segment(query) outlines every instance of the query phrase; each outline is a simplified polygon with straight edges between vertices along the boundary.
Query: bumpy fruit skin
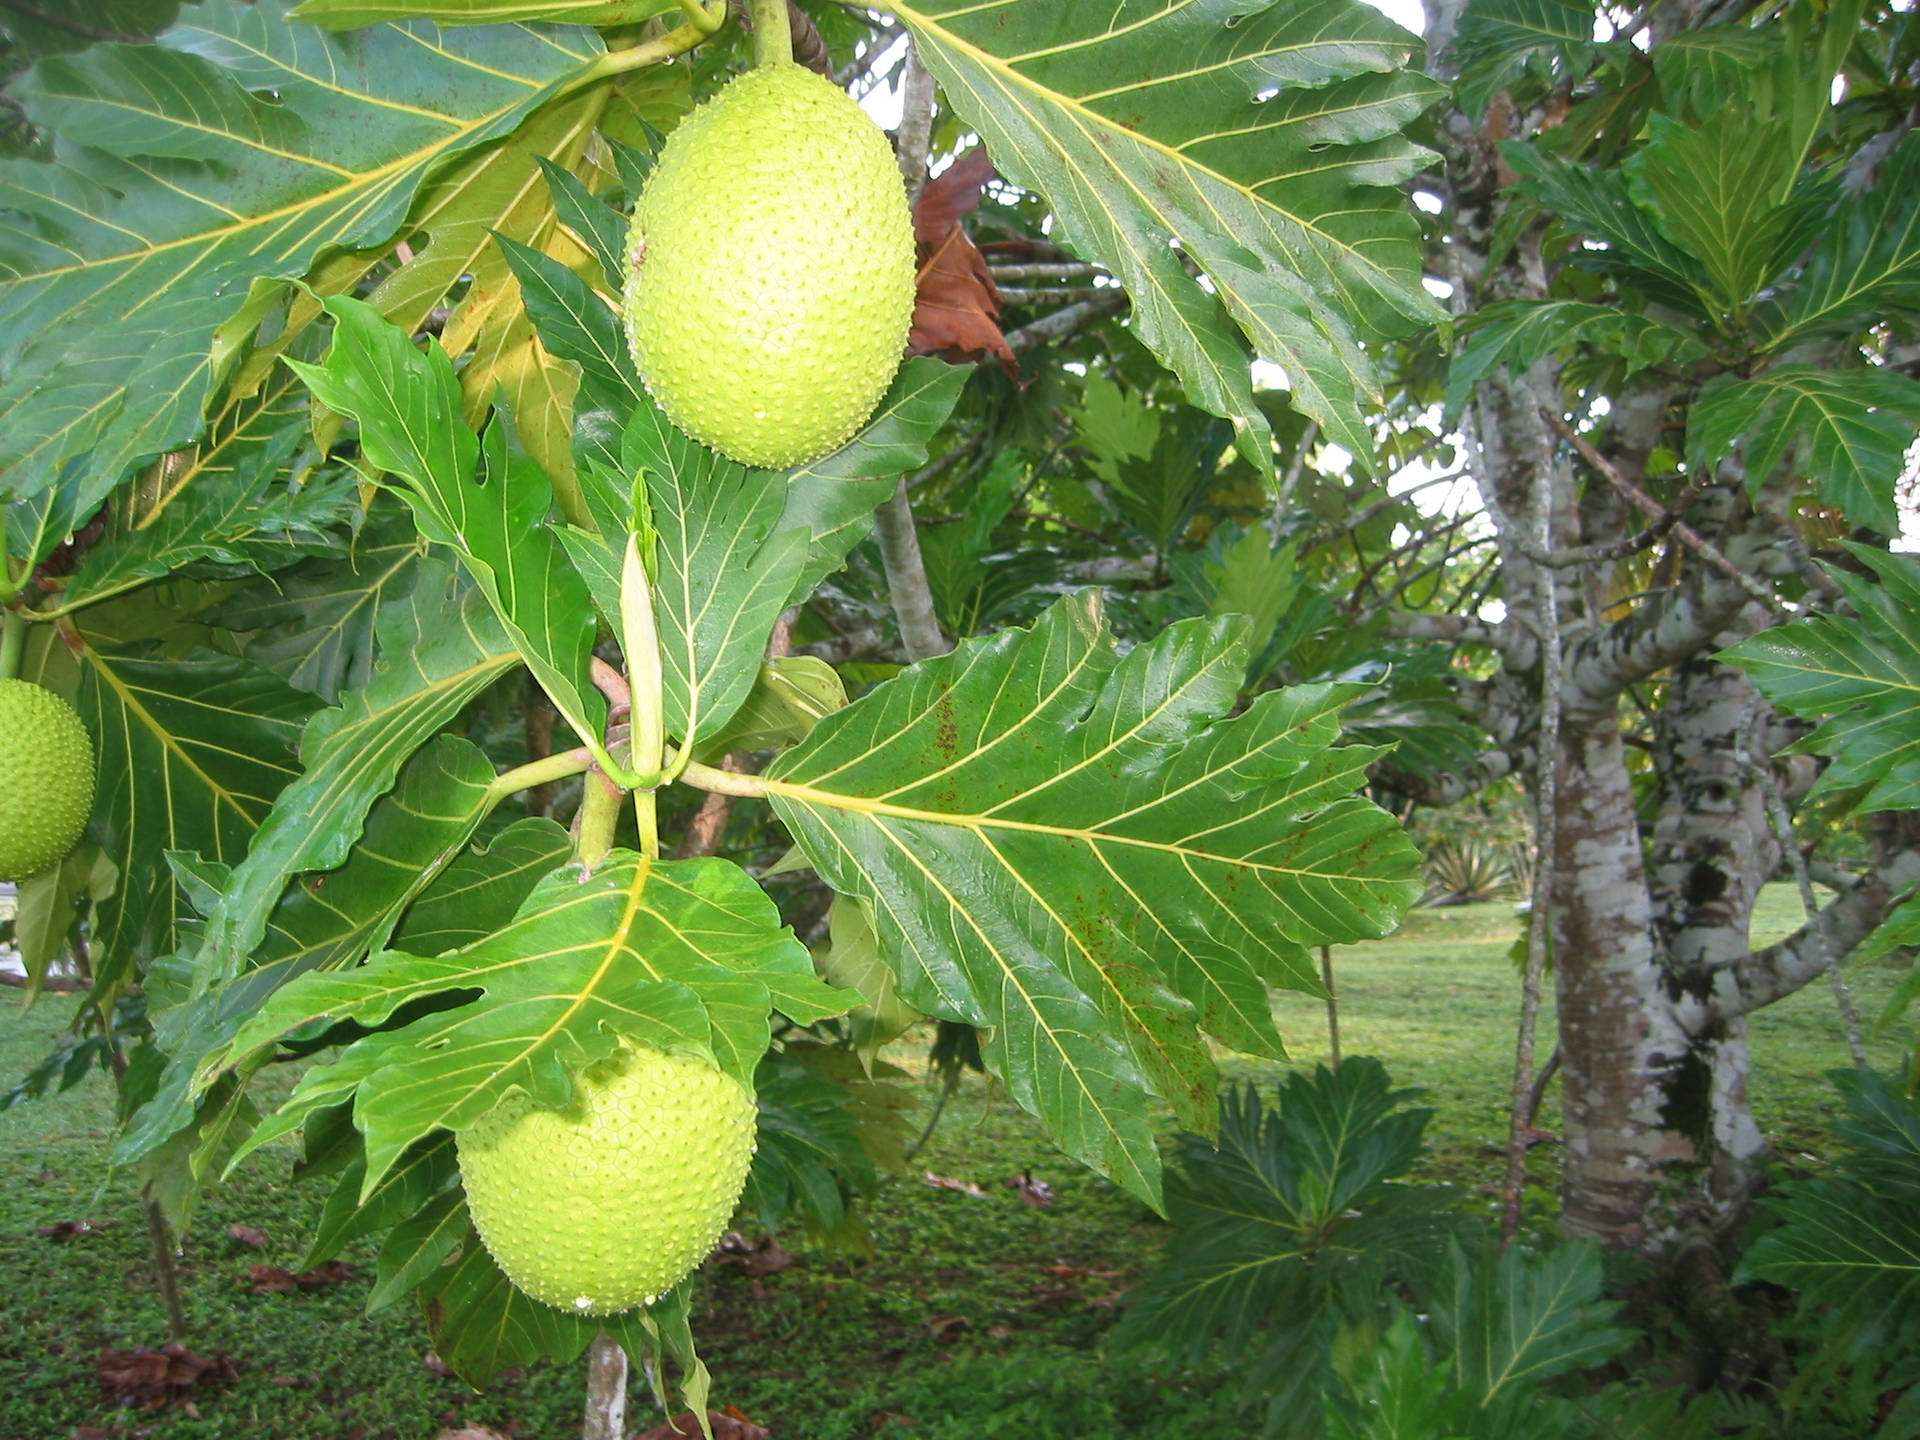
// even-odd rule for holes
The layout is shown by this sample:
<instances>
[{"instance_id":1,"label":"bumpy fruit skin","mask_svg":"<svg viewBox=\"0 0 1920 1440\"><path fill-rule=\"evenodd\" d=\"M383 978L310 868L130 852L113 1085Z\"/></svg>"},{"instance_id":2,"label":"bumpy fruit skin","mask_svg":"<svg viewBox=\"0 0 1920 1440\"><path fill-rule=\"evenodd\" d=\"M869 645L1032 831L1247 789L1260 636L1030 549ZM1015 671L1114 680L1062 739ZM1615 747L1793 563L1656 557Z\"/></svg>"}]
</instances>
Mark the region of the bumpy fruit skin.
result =
<instances>
[{"instance_id":1,"label":"bumpy fruit skin","mask_svg":"<svg viewBox=\"0 0 1920 1440\"><path fill-rule=\"evenodd\" d=\"M781 470L830 453L854 436L883 396L901 361L914 307L916 262L911 220L897 163L882 131L842 90L798 65L781 64L745 73L692 113L670 136L636 206L629 243L624 315L639 374L670 419L701 442L748 465Z\"/></svg>"},{"instance_id":2,"label":"bumpy fruit skin","mask_svg":"<svg viewBox=\"0 0 1920 1440\"><path fill-rule=\"evenodd\" d=\"M47 869L65 857L80 836L91 810L96 782L92 742L79 716L65 700L40 686L18 679L0 679L0 880L18 880Z\"/></svg>"},{"instance_id":3,"label":"bumpy fruit skin","mask_svg":"<svg viewBox=\"0 0 1920 1440\"><path fill-rule=\"evenodd\" d=\"M576 1080L574 1103L565 1112L538 1108L517 1091L455 1139L470 1214L483 1242L508 1278L527 1295L575 1314L605 1315L650 1302L673 1287L711 1252L739 1200L755 1148L756 1106L740 1084L704 1060L628 1043Z\"/></svg>"}]
</instances>

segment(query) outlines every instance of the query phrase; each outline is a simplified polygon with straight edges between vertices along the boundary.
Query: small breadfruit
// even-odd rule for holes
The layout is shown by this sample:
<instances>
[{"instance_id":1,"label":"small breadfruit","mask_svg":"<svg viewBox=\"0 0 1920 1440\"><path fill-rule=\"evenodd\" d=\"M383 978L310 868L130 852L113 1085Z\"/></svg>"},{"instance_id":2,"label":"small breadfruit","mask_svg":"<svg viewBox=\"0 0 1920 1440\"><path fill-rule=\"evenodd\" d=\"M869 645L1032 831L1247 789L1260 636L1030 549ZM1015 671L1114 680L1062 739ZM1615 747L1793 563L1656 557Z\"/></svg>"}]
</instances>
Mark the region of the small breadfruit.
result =
<instances>
[{"instance_id":1,"label":"small breadfruit","mask_svg":"<svg viewBox=\"0 0 1920 1440\"><path fill-rule=\"evenodd\" d=\"M747 465L781 470L825 455L847 442L870 416L898 369L911 322L916 288L915 245L902 177L885 135L845 92L800 66L784 63L749 71L693 112L670 136L635 208L629 241L624 314L636 365L651 394L674 423L703 443Z\"/></svg>"},{"instance_id":2,"label":"small breadfruit","mask_svg":"<svg viewBox=\"0 0 1920 1440\"><path fill-rule=\"evenodd\" d=\"M625 1041L613 1055L576 1078L574 1100L566 1110L541 1109L517 1091L456 1138L456 1150L471 1217L487 1249L513 1284L535 1299L578 1314L605 1315L651 1302L670 1289L711 1252L739 1200L755 1148L756 1106L742 1085L704 1060Z\"/></svg>"},{"instance_id":3,"label":"small breadfruit","mask_svg":"<svg viewBox=\"0 0 1920 1440\"><path fill-rule=\"evenodd\" d=\"M37 684L11 678L0 680L0 880L19 880L49 868L64 858L81 835L91 810L96 782L92 741L77 712L63 699Z\"/></svg>"}]
</instances>

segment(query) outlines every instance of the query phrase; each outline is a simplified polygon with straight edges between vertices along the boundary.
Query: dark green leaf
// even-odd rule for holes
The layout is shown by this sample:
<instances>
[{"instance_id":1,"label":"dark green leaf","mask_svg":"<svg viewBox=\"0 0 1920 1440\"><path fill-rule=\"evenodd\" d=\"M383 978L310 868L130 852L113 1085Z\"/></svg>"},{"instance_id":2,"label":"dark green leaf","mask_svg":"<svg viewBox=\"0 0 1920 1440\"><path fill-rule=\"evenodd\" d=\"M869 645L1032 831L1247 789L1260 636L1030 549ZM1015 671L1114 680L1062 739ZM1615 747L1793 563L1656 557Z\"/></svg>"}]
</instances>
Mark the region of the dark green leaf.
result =
<instances>
[{"instance_id":1,"label":"dark green leaf","mask_svg":"<svg viewBox=\"0 0 1920 1440\"><path fill-rule=\"evenodd\" d=\"M1374 449L1360 411L1376 384L1358 339L1432 323L1441 312L1421 287L1417 230L1399 185L1427 167L1428 156L1399 133L1442 93L1407 66L1415 39L1369 7L1344 0L1175 6L1119 21L1098 6L978 5L971 0L924 0L890 8L910 28L953 108L979 133L1003 174L1046 198L1075 248L1107 265L1132 297L1134 332L1178 374L1192 403L1229 420L1245 456L1271 476L1271 430L1253 398L1246 345L1287 371L1294 403L1365 465ZM1197 263L1206 287L1184 267Z\"/></svg>"},{"instance_id":2,"label":"dark green leaf","mask_svg":"<svg viewBox=\"0 0 1920 1440\"><path fill-rule=\"evenodd\" d=\"M1689 414L1688 457L1697 465L1707 465L1743 447L1748 487L1755 489L1768 482L1781 462L1789 459L1815 482L1820 499L1842 510L1851 521L1890 535L1900 532L1894 490L1920 418L1920 382L1879 368L1836 369L1800 364L1778 366L1747 380L1735 375L1718 376L1704 387Z\"/></svg>"},{"instance_id":3,"label":"dark green leaf","mask_svg":"<svg viewBox=\"0 0 1920 1440\"><path fill-rule=\"evenodd\" d=\"M427 554L408 516L395 501L377 504L372 518L355 539L347 555L303 563L267 582L251 586L211 613L212 621L251 635L245 655L333 706L345 691L365 688L375 675L377 619L383 608L422 579L419 564Z\"/></svg>"},{"instance_id":4,"label":"dark green leaf","mask_svg":"<svg viewBox=\"0 0 1920 1440\"><path fill-rule=\"evenodd\" d=\"M406 596L393 599L382 611L379 624L385 666L365 688L345 694L342 705L313 717L300 741L304 772L280 797L233 875L219 907L209 919L197 965L199 983L208 987L238 973L261 938L287 880L298 872L330 869L343 863L359 835L369 807L390 788L404 761L479 692L519 662L490 610L477 595L459 597L444 567L422 565L422 576Z\"/></svg>"},{"instance_id":5,"label":"dark green leaf","mask_svg":"<svg viewBox=\"0 0 1920 1440\"><path fill-rule=\"evenodd\" d=\"M1920 583L1920 560L1866 546L1849 546L1855 556L1875 572L1877 584L1837 567L1828 571L1856 611L1856 617L1816 616L1767 630L1721 653L1721 659L1746 671L1770 701L1793 714L1823 722L1791 750L1833 757L1812 793L1858 793L1862 811L1902 810L1920 806Z\"/></svg>"},{"instance_id":6,"label":"dark green leaf","mask_svg":"<svg viewBox=\"0 0 1920 1440\"><path fill-rule=\"evenodd\" d=\"M1157 1204L1159 1165L1142 1091L1155 1087L1191 1129L1211 1129L1213 1070L1196 1028L1252 1053L1278 1053L1265 994L1268 983L1318 990L1307 946L1384 934L1419 893L1414 850L1388 815L1351 796L1374 750L1334 746L1345 688L1324 686L1268 693L1230 721L1246 659L1234 622L1184 622L1120 657L1090 591L1055 605L1034 628L964 643L952 655L918 665L819 723L802 745L777 757L765 775L773 806L834 889L867 898L908 1004L991 1031L984 1053L1017 1100L1047 1121L1065 1148Z\"/></svg>"},{"instance_id":7,"label":"dark green leaf","mask_svg":"<svg viewBox=\"0 0 1920 1440\"><path fill-rule=\"evenodd\" d=\"M71 509L86 516L133 462L175 449L197 437L215 374L216 337L251 331L279 290L256 279L298 280L330 246L361 250L392 238L429 173L444 161L503 137L603 52L594 32L505 26L441 33L425 22L373 28L344 39L287 20L285 0L206 0L152 45L108 44L42 62L9 92L51 136L56 162L0 161L0 342L10 364L0 394L0 499L34 496L54 482L69 457L92 452Z\"/></svg>"},{"instance_id":8,"label":"dark green leaf","mask_svg":"<svg viewBox=\"0 0 1920 1440\"><path fill-rule=\"evenodd\" d=\"M292 363L323 403L360 421L361 450L371 464L408 482L403 493L426 540L453 548L490 602L527 666L583 742L598 749L604 732L607 705L588 674L596 622L587 587L567 561L546 522L552 504L551 487L536 463L508 455L500 426L489 427L484 447L462 419L460 390L449 357L433 339L424 354L414 349L406 335L363 302L336 295L326 302L337 323L334 343L323 367Z\"/></svg>"},{"instance_id":9,"label":"dark green leaf","mask_svg":"<svg viewBox=\"0 0 1920 1440\"><path fill-rule=\"evenodd\" d=\"M808 954L779 922L773 902L738 867L718 859L656 863L616 850L590 876L571 865L542 879L510 925L464 950L434 958L389 951L354 971L308 975L278 992L235 1039L231 1055L241 1062L287 1032L325 1019L381 1026L411 1002L478 992L477 999L359 1039L331 1062L307 1072L285 1107L248 1142L249 1149L300 1124L314 1110L358 1091L355 1117L367 1140L367 1184L376 1183L405 1148L437 1128L464 1129L516 1088L548 1108L562 1108L572 1094L572 1075L612 1052L622 1036L708 1056L747 1086L768 1039L767 1014L775 1007L805 1024L841 1012L850 1000L815 980Z\"/></svg>"},{"instance_id":10,"label":"dark green leaf","mask_svg":"<svg viewBox=\"0 0 1920 1440\"><path fill-rule=\"evenodd\" d=\"M1529 70L1538 69L1547 88L1581 79L1591 63L1594 51L1594 5L1588 0L1472 0L1461 13L1453 51L1460 71L1457 89L1462 105L1476 121L1484 118L1493 96L1514 86Z\"/></svg>"},{"instance_id":11,"label":"dark green leaf","mask_svg":"<svg viewBox=\"0 0 1920 1440\"><path fill-rule=\"evenodd\" d=\"M716 734L735 713L758 677L769 633L792 593L807 552L808 531L781 526L784 488L778 475L747 469L692 441L650 403L636 409L623 441L624 474L642 478L655 539L652 584L663 671L665 716L668 733L686 745Z\"/></svg>"},{"instance_id":12,"label":"dark green leaf","mask_svg":"<svg viewBox=\"0 0 1920 1440\"><path fill-rule=\"evenodd\" d=\"M1389 1277L1403 1282L1431 1271L1456 1222L1447 1215L1443 1193L1396 1184L1418 1159L1431 1110L1405 1108L1418 1092L1395 1090L1379 1060L1360 1056L1281 1080L1273 1108L1265 1109L1252 1087L1231 1089L1223 1097L1218 1148L1196 1135L1185 1136L1166 1197L1175 1235L1166 1258L1136 1291L1117 1338L1122 1345L1149 1345L1177 1356L1199 1357L1218 1338L1230 1357L1242 1357L1273 1328L1283 1332L1307 1319L1339 1292L1370 1310Z\"/></svg>"},{"instance_id":13,"label":"dark green leaf","mask_svg":"<svg viewBox=\"0 0 1920 1440\"><path fill-rule=\"evenodd\" d=\"M1920 134L1910 133L1883 164L1877 185L1868 193L1846 197L1826 226L1797 285L1766 325L1766 347L1776 352L1816 335L1847 334L1881 319L1889 308L1920 309Z\"/></svg>"},{"instance_id":14,"label":"dark green leaf","mask_svg":"<svg viewBox=\"0 0 1920 1440\"><path fill-rule=\"evenodd\" d=\"M578 177L541 156L539 163L551 193L557 217L577 234L600 264L604 280L610 288L619 288L623 282L628 219L596 197Z\"/></svg>"},{"instance_id":15,"label":"dark green leaf","mask_svg":"<svg viewBox=\"0 0 1920 1440\"><path fill-rule=\"evenodd\" d=\"M1562 300L1501 302L1486 307L1460 327L1468 341L1448 367L1447 404L1450 413L1459 414L1475 386L1498 364L1506 364L1518 374L1546 356L1584 345L1623 359L1627 377L1648 366L1669 362L1685 364L1705 356L1705 345L1688 330L1624 311L1617 306Z\"/></svg>"},{"instance_id":16,"label":"dark green leaf","mask_svg":"<svg viewBox=\"0 0 1920 1440\"><path fill-rule=\"evenodd\" d=\"M1532 1387L1561 1375L1600 1364L1633 1343L1638 1336L1608 1323L1619 1306L1601 1298L1603 1277L1598 1245L1580 1240L1565 1242L1542 1254L1514 1245L1495 1258L1470 1259L1457 1244L1452 1247L1453 1279L1450 1291L1433 1306L1432 1315L1437 1342L1450 1351L1453 1384L1482 1407L1526 1396Z\"/></svg>"},{"instance_id":17,"label":"dark green leaf","mask_svg":"<svg viewBox=\"0 0 1920 1440\"><path fill-rule=\"evenodd\" d=\"M542 1359L568 1364L577 1360L600 1327L600 1320L573 1316L528 1297L512 1286L472 1231L454 1262L441 1265L425 1277L417 1289L435 1352L471 1386L486 1386L501 1370L528 1366Z\"/></svg>"},{"instance_id":18,"label":"dark green leaf","mask_svg":"<svg viewBox=\"0 0 1920 1440\"><path fill-rule=\"evenodd\" d=\"M393 940L395 948L423 955L438 955L476 942L509 924L539 880L563 864L571 854L572 843L564 828L551 820L534 816L517 822L493 838L486 848L462 852L410 907Z\"/></svg>"}]
</instances>

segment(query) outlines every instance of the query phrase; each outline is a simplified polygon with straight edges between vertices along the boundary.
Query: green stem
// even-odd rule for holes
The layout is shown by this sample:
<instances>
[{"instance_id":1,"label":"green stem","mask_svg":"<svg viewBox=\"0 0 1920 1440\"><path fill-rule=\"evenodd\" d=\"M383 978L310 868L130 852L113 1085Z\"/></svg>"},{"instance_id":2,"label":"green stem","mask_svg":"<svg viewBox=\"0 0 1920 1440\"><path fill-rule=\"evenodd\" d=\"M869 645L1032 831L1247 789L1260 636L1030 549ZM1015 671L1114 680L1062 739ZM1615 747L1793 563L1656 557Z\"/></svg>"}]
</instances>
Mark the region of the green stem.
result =
<instances>
[{"instance_id":1,"label":"green stem","mask_svg":"<svg viewBox=\"0 0 1920 1440\"><path fill-rule=\"evenodd\" d=\"M749 12L753 29L755 67L768 67L793 61L792 35L787 10L787 0L749 0Z\"/></svg>"},{"instance_id":2,"label":"green stem","mask_svg":"<svg viewBox=\"0 0 1920 1440\"><path fill-rule=\"evenodd\" d=\"M589 770L576 825L574 856L590 869L598 864L612 848L624 791L602 771Z\"/></svg>"},{"instance_id":3,"label":"green stem","mask_svg":"<svg viewBox=\"0 0 1920 1440\"><path fill-rule=\"evenodd\" d=\"M0 679L12 679L18 677L23 657L29 622L17 612L9 610L0 615Z\"/></svg>"},{"instance_id":4,"label":"green stem","mask_svg":"<svg viewBox=\"0 0 1920 1440\"><path fill-rule=\"evenodd\" d=\"M726 7L724 3L717 7L717 13L710 12L699 0L680 0L681 9L686 13L689 23L700 30L705 36L710 36L717 32L726 21Z\"/></svg>"},{"instance_id":5,"label":"green stem","mask_svg":"<svg viewBox=\"0 0 1920 1440\"><path fill-rule=\"evenodd\" d=\"M585 746L573 750L545 757L504 772L490 785L485 803L489 809L509 795L583 773L593 765L593 754Z\"/></svg>"},{"instance_id":6,"label":"green stem","mask_svg":"<svg viewBox=\"0 0 1920 1440\"><path fill-rule=\"evenodd\" d=\"M569 94L609 78L660 63L684 54L702 44L725 22L728 0L714 0L706 9L713 29L707 29L690 21L674 28L658 38L627 49L604 52L596 61L562 87L561 94Z\"/></svg>"},{"instance_id":7,"label":"green stem","mask_svg":"<svg viewBox=\"0 0 1920 1440\"><path fill-rule=\"evenodd\" d=\"M645 789L632 791L641 853L647 860L659 860L660 854L657 802L657 789Z\"/></svg>"},{"instance_id":8,"label":"green stem","mask_svg":"<svg viewBox=\"0 0 1920 1440\"><path fill-rule=\"evenodd\" d=\"M682 756L676 756L674 763L679 766L680 777L694 787L711 792L751 798L763 798L771 792L771 783L758 775L728 771L689 760Z\"/></svg>"}]
</instances>

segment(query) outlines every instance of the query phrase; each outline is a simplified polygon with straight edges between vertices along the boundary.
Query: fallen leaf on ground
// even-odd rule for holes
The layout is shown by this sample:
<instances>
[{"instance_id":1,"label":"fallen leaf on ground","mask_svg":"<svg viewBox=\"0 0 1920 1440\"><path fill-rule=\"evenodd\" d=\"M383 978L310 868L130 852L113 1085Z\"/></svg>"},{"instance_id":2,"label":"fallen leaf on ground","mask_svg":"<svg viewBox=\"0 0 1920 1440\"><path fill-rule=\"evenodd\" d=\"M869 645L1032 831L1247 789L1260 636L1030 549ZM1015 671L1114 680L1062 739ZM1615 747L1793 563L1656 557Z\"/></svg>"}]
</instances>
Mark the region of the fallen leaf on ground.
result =
<instances>
[{"instance_id":1,"label":"fallen leaf on ground","mask_svg":"<svg viewBox=\"0 0 1920 1440\"><path fill-rule=\"evenodd\" d=\"M442 1430L434 1440L507 1440L507 1437L496 1431L481 1427L467 1427L456 1430Z\"/></svg>"},{"instance_id":2,"label":"fallen leaf on ground","mask_svg":"<svg viewBox=\"0 0 1920 1440\"><path fill-rule=\"evenodd\" d=\"M432 1373L443 1378L452 1377L455 1373L437 1353L430 1351L423 1356L423 1365Z\"/></svg>"},{"instance_id":3,"label":"fallen leaf on ground","mask_svg":"<svg viewBox=\"0 0 1920 1440\"><path fill-rule=\"evenodd\" d=\"M1096 1269L1071 1265L1058 1261L1039 1267L1046 1273L1065 1278L1116 1278L1123 1272L1117 1269Z\"/></svg>"},{"instance_id":4,"label":"fallen leaf on ground","mask_svg":"<svg viewBox=\"0 0 1920 1440\"><path fill-rule=\"evenodd\" d=\"M229 1355L219 1354L212 1357L200 1356L174 1341L160 1348L136 1347L129 1352L103 1348L95 1372L101 1387L122 1403L148 1410L161 1410L175 1405L190 1407L189 1391L197 1387L229 1383L237 1378L237 1367Z\"/></svg>"},{"instance_id":5,"label":"fallen leaf on ground","mask_svg":"<svg viewBox=\"0 0 1920 1440\"><path fill-rule=\"evenodd\" d=\"M976 1183L945 1176L929 1171L924 1173L924 1183L931 1187L957 1191L978 1198L986 1198L986 1192Z\"/></svg>"},{"instance_id":6,"label":"fallen leaf on ground","mask_svg":"<svg viewBox=\"0 0 1920 1440\"><path fill-rule=\"evenodd\" d=\"M767 1440L769 1432L728 1407L732 1414L713 1411L707 1413L714 1440ZM634 1440L702 1440L702 1433L695 1412L687 1411L674 1419L641 1434Z\"/></svg>"},{"instance_id":7,"label":"fallen leaf on ground","mask_svg":"<svg viewBox=\"0 0 1920 1440\"><path fill-rule=\"evenodd\" d=\"M255 1294L280 1293L342 1282L353 1277L356 1272L355 1267L344 1262L331 1261L314 1269L296 1274L283 1267L267 1265L257 1265L250 1268L248 1290Z\"/></svg>"},{"instance_id":8,"label":"fallen leaf on ground","mask_svg":"<svg viewBox=\"0 0 1920 1440\"><path fill-rule=\"evenodd\" d=\"M716 1263L734 1268L747 1275L757 1277L781 1272L794 1264L794 1258L771 1236L762 1237L758 1242L751 1242L737 1232L729 1231L721 1239L714 1253Z\"/></svg>"},{"instance_id":9,"label":"fallen leaf on ground","mask_svg":"<svg viewBox=\"0 0 1920 1440\"><path fill-rule=\"evenodd\" d=\"M960 222L980 204L982 186L996 174L983 146L976 146L927 184L913 210L918 275L916 300L907 349L909 355L938 355L958 364L996 357L1010 376L1019 374L1017 362L998 323L1003 301L986 261Z\"/></svg>"},{"instance_id":10,"label":"fallen leaf on ground","mask_svg":"<svg viewBox=\"0 0 1920 1440\"><path fill-rule=\"evenodd\" d=\"M70 1220L46 1226L36 1227L36 1234L57 1243L61 1243L96 1232L112 1228L114 1221L96 1221L89 1218Z\"/></svg>"},{"instance_id":11,"label":"fallen leaf on ground","mask_svg":"<svg viewBox=\"0 0 1920 1440\"><path fill-rule=\"evenodd\" d=\"M264 1248L268 1243L268 1238L265 1233L256 1228L241 1224L233 1224L228 1231L230 1238L243 1245L255 1249Z\"/></svg>"},{"instance_id":12,"label":"fallen leaf on ground","mask_svg":"<svg viewBox=\"0 0 1920 1440\"><path fill-rule=\"evenodd\" d=\"M929 1333L937 1340L943 1340L956 1331L971 1328L971 1322L962 1316L950 1316L933 1319L928 1322Z\"/></svg>"},{"instance_id":13,"label":"fallen leaf on ground","mask_svg":"<svg viewBox=\"0 0 1920 1440\"><path fill-rule=\"evenodd\" d=\"M1028 1169L1020 1175L1007 1179L1006 1185L1015 1190L1024 1204L1031 1208L1050 1208L1054 1198L1051 1186L1043 1181L1035 1180Z\"/></svg>"}]
</instances>

